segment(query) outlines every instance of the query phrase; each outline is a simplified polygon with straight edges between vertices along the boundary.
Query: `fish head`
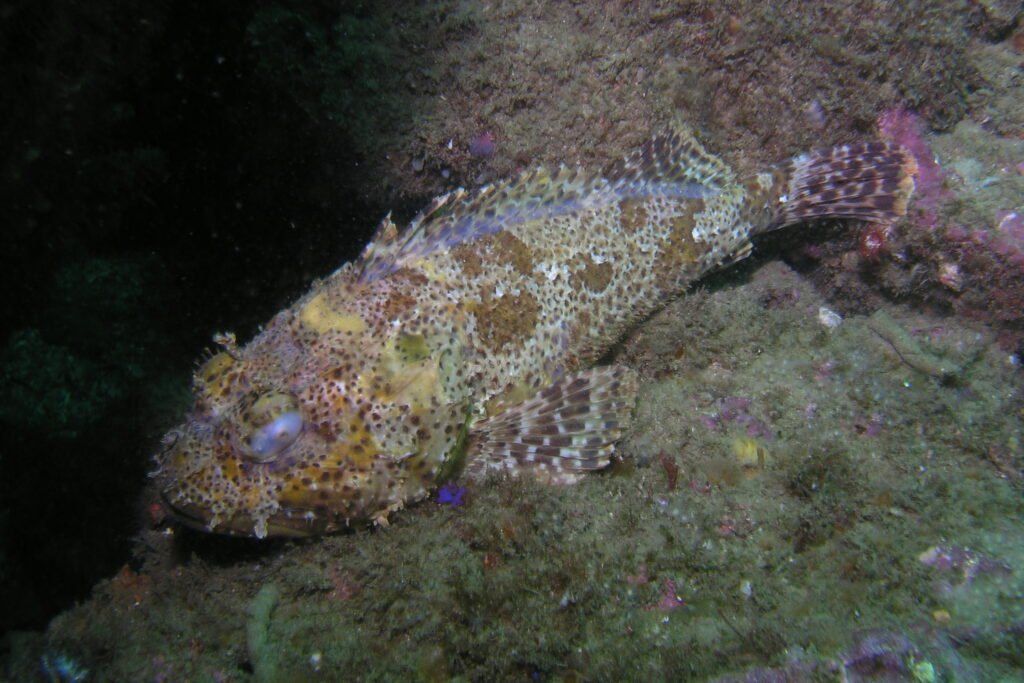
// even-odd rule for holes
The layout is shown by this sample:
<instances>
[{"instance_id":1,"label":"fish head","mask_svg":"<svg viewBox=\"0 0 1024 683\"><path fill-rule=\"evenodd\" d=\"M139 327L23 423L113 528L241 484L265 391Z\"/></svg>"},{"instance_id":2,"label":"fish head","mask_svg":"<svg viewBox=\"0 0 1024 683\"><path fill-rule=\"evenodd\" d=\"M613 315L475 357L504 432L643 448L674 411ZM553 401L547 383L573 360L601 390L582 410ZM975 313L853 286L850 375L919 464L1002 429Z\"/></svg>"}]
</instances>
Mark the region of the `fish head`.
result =
<instances>
[{"instance_id":1,"label":"fish head","mask_svg":"<svg viewBox=\"0 0 1024 683\"><path fill-rule=\"evenodd\" d=\"M345 290L310 295L277 316L258 337L243 348L227 348L206 360L193 376L194 405L182 424L167 435L155 475L162 498L174 517L187 525L209 531L254 536L305 536L333 531L359 521L386 522L388 513L424 496L455 467L464 445L469 406L465 392L457 338L443 322L443 311L427 311L415 305L385 319L380 314L397 296L387 288L344 297Z\"/></svg>"}]
</instances>

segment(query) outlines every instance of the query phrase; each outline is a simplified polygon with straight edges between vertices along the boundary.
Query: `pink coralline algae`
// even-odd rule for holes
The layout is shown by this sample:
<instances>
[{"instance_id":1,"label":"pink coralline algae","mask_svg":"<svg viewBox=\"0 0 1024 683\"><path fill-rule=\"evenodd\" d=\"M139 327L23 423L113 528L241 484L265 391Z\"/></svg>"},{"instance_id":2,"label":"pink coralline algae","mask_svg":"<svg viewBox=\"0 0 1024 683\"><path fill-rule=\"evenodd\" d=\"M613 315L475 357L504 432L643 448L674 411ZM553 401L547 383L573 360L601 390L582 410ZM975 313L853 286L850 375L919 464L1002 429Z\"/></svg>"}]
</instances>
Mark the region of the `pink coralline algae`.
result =
<instances>
[{"instance_id":1,"label":"pink coralline algae","mask_svg":"<svg viewBox=\"0 0 1024 683\"><path fill-rule=\"evenodd\" d=\"M832 359L828 359L817 363L814 367L814 378L817 383L824 383L833 380L839 367L838 361Z\"/></svg>"},{"instance_id":2,"label":"pink coralline algae","mask_svg":"<svg viewBox=\"0 0 1024 683\"><path fill-rule=\"evenodd\" d=\"M472 156L482 158L490 158L495 152L496 148L496 144L494 136L490 131L486 131L481 134L474 137L469 146L469 152Z\"/></svg>"},{"instance_id":3,"label":"pink coralline algae","mask_svg":"<svg viewBox=\"0 0 1024 683\"><path fill-rule=\"evenodd\" d=\"M976 230L972 231L956 226L950 227L946 232L946 238L952 242L960 244L962 248L975 247L990 253L1005 262L1017 268L1024 269L1024 217L1013 211L1001 211L995 216L997 224L994 230Z\"/></svg>"},{"instance_id":4,"label":"pink coralline algae","mask_svg":"<svg viewBox=\"0 0 1024 683\"><path fill-rule=\"evenodd\" d=\"M877 438L882 434L885 423L883 418L879 413L875 413L869 416L860 416L855 419L853 425L854 430L863 436L870 438Z\"/></svg>"},{"instance_id":5,"label":"pink coralline algae","mask_svg":"<svg viewBox=\"0 0 1024 683\"><path fill-rule=\"evenodd\" d=\"M1004 562L989 557L965 547L950 545L938 545L930 548L919 555L919 561L941 573L949 573L958 576L963 584L971 583L978 575L993 574L1009 574L1013 569Z\"/></svg>"},{"instance_id":6,"label":"pink coralline algae","mask_svg":"<svg viewBox=\"0 0 1024 683\"><path fill-rule=\"evenodd\" d=\"M883 253L887 251L888 236L890 230L889 226L881 225L872 225L863 230L858 241L858 252L861 258L869 262L875 262L879 261Z\"/></svg>"},{"instance_id":7,"label":"pink coralline algae","mask_svg":"<svg viewBox=\"0 0 1024 683\"><path fill-rule=\"evenodd\" d=\"M912 662L922 660L921 652L909 638L902 634L890 632L869 632L860 635L843 657L843 680L856 681L897 681L912 680Z\"/></svg>"},{"instance_id":8,"label":"pink coralline algae","mask_svg":"<svg viewBox=\"0 0 1024 683\"><path fill-rule=\"evenodd\" d=\"M902 145L912 153L918 166L914 203L917 208L934 218L934 213L940 205L952 198L952 193L946 187L947 174L937 162L931 149L923 134L923 123L917 115L905 109L896 108L883 113L877 120L879 131L884 138Z\"/></svg>"},{"instance_id":9,"label":"pink coralline algae","mask_svg":"<svg viewBox=\"0 0 1024 683\"><path fill-rule=\"evenodd\" d=\"M676 585L674 581L666 578L660 602L647 608L648 610L659 611L671 611L676 609L685 605L685 601L678 595Z\"/></svg>"},{"instance_id":10,"label":"pink coralline algae","mask_svg":"<svg viewBox=\"0 0 1024 683\"><path fill-rule=\"evenodd\" d=\"M624 578L627 584L637 586L645 585L651 580L646 565L641 564L638 569L637 574L633 575L626 575Z\"/></svg>"},{"instance_id":11,"label":"pink coralline algae","mask_svg":"<svg viewBox=\"0 0 1024 683\"><path fill-rule=\"evenodd\" d=\"M702 423L709 429L717 431L731 423L744 427L747 435L753 438L763 438L769 441L775 437L774 432L762 421L748 412L752 402L750 398L738 397L724 397L716 401L717 412L712 415L704 415L701 419Z\"/></svg>"},{"instance_id":12,"label":"pink coralline algae","mask_svg":"<svg viewBox=\"0 0 1024 683\"><path fill-rule=\"evenodd\" d=\"M876 631L856 634L852 645L835 660L816 659L797 651L784 666L769 668L757 667L740 674L729 675L715 679L713 683L792 683L796 681L827 680L840 680L852 683L890 683L904 681L918 680L913 669L914 663L923 660L923 653L907 636L898 633Z\"/></svg>"},{"instance_id":13,"label":"pink coralline algae","mask_svg":"<svg viewBox=\"0 0 1024 683\"><path fill-rule=\"evenodd\" d=\"M1012 211L1002 211L997 216L997 236L992 245L993 251L1008 258L1014 265L1024 267L1024 216Z\"/></svg>"},{"instance_id":14,"label":"pink coralline algae","mask_svg":"<svg viewBox=\"0 0 1024 683\"><path fill-rule=\"evenodd\" d=\"M1003 211L997 216L998 220L998 229L1009 238L1018 242L1024 242L1024 216L1012 211Z\"/></svg>"}]
</instances>

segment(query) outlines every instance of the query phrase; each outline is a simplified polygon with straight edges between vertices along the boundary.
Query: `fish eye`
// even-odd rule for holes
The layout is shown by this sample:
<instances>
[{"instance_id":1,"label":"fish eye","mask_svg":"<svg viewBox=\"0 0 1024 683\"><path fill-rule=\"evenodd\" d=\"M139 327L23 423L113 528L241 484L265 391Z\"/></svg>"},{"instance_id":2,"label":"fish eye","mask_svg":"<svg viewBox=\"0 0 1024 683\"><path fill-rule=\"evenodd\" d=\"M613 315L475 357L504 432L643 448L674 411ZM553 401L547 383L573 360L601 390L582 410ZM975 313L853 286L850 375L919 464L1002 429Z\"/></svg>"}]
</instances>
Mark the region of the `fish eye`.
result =
<instances>
[{"instance_id":1,"label":"fish eye","mask_svg":"<svg viewBox=\"0 0 1024 683\"><path fill-rule=\"evenodd\" d=\"M297 439L303 428L303 421L297 400L291 395L280 393L270 393L259 398L242 414L242 421L245 428L244 443L250 455L258 462L266 462L272 460L291 445Z\"/></svg>"}]
</instances>

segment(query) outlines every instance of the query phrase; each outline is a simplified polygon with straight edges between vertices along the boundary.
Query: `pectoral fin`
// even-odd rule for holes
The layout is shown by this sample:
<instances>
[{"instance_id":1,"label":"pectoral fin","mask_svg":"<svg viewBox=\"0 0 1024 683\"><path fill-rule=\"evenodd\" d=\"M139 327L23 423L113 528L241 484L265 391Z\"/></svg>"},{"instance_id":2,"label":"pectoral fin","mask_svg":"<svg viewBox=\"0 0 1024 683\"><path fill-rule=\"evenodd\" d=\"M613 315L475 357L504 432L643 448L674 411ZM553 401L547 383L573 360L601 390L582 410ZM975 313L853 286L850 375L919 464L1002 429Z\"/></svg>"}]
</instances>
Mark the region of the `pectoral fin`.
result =
<instances>
[{"instance_id":1,"label":"pectoral fin","mask_svg":"<svg viewBox=\"0 0 1024 683\"><path fill-rule=\"evenodd\" d=\"M561 379L524 401L473 425L470 430L466 469L468 475L478 477L492 471L508 471L514 475L525 472L556 483L573 483L583 474L606 466L618 440L630 421L637 390L637 380L632 370L622 365L593 368Z\"/></svg>"}]
</instances>

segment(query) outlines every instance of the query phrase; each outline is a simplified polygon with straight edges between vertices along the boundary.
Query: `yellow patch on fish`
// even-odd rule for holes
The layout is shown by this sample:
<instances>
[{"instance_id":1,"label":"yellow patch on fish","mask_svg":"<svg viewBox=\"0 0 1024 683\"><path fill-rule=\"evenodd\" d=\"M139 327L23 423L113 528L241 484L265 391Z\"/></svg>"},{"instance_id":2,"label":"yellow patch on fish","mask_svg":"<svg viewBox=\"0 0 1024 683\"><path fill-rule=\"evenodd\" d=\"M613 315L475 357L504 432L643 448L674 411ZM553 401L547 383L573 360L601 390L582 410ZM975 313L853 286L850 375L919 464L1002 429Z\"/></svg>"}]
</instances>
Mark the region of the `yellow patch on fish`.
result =
<instances>
[{"instance_id":1,"label":"yellow patch on fish","mask_svg":"<svg viewBox=\"0 0 1024 683\"><path fill-rule=\"evenodd\" d=\"M300 313L300 319L303 325L312 331L321 334L330 331L360 333L366 330L366 323L360 316L340 313L332 309L328 304L326 295L322 293L314 296L302 309Z\"/></svg>"}]
</instances>

